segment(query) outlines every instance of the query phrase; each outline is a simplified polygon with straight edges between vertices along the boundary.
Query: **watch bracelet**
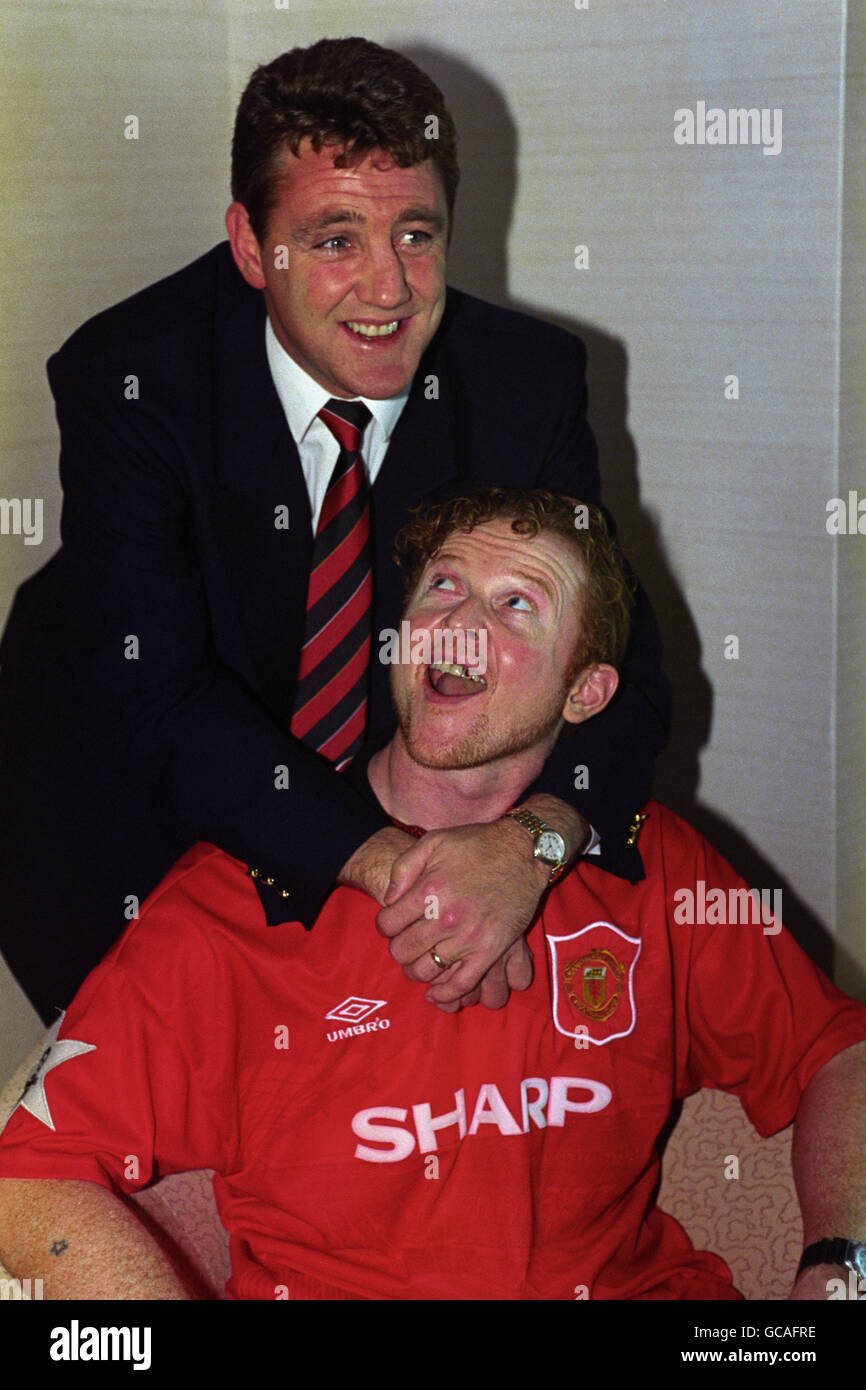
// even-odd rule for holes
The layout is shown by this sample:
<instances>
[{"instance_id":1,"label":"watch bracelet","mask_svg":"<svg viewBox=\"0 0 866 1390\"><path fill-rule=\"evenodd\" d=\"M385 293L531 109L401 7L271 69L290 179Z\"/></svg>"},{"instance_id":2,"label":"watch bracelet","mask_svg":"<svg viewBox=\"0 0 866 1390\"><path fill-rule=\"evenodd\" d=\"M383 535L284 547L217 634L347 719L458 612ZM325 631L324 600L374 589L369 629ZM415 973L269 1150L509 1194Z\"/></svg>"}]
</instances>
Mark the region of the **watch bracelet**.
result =
<instances>
[{"instance_id":1,"label":"watch bracelet","mask_svg":"<svg viewBox=\"0 0 866 1390\"><path fill-rule=\"evenodd\" d=\"M561 834L534 813L527 808L514 808L504 813L510 818L514 819L526 829L534 838L547 831L557 835L563 845L563 849L567 853L564 839ZM537 848L534 848L534 856L550 870L549 886L564 872L565 866L564 860L560 864L551 865L538 854Z\"/></svg>"},{"instance_id":2,"label":"watch bracelet","mask_svg":"<svg viewBox=\"0 0 866 1390\"><path fill-rule=\"evenodd\" d=\"M839 1237L821 1239L809 1245L804 1251L797 1270L797 1279L805 1269L821 1264L828 1264L846 1267L866 1279L866 1243Z\"/></svg>"}]
</instances>

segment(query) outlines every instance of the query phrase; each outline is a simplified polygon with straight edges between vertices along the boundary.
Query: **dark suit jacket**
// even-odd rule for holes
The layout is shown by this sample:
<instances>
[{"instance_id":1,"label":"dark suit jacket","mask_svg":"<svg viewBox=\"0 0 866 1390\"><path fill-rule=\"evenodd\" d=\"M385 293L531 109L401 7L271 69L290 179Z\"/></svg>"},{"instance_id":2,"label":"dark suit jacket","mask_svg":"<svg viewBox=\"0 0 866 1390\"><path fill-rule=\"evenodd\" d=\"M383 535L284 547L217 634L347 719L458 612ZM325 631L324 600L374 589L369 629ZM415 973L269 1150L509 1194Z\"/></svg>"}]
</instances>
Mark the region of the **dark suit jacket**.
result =
<instances>
[{"instance_id":1,"label":"dark suit jacket","mask_svg":"<svg viewBox=\"0 0 866 1390\"><path fill-rule=\"evenodd\" d=\"M188 843L207 838L276 879L292 896L263 895L269 921L313 921L340 867L362 841L387 822L377 809L288 733L312 548L310 509L300 463L267 367L262 296L243 282L224 243L188 267L86 323L48 363L61 433L62 548L18 593L3 642L0 737L4 781L0 891L4 955L43 1012L62 1006L144 897ZM485 485L548 486L592 501L599 487L595 445L585 417L585 352L578 338L450 290L443 322L422 363L372 492L376 554L374 633L399 623L402 581L390 554L395 531L418 500L446 498ZM666 738L668 710L654 621L643 600L624 687L610 710L581 726L552 756L539 786L572 800L601 831L612 870L637 878L641 872L637 852L626 845L628 823L649 792L654 756ZM387 667L373 660L369 729L381 741L393 730ZM576 764L589 766L589 791L574 791ZM289 507L289 529L275 526L276 508Z\"/></svg>"}]
</instances>

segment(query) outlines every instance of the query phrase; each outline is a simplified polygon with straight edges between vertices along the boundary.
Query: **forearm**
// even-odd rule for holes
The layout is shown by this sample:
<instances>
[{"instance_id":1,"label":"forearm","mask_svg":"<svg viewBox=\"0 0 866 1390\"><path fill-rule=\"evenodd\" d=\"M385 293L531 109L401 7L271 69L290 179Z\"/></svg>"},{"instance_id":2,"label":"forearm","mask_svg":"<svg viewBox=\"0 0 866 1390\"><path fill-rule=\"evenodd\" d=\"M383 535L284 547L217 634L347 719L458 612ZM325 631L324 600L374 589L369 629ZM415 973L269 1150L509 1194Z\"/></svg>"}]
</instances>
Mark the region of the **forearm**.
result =
<instances>
[{"instance_id":1,"label":"forearm","mask_svg":"<svg viewBox=\"0 0 866 1390\"><path fill-rule=\"evenodd\" d=\"M65 728L86 731L79 746L98 759L98 775L108 797L130 777L139 790L140 810L179 845L209 840L290 892L287 908L296 919L312 926L334 884L340 868L361 845L389 822L382 812L319 756L291 736L237 673L219 661L200 635L207 618L182 589L160 600L161 586L141 579L137 595L118 570L98 621L91 624L97 636L69 642L80 654L81 672L60 666L59 688L75 688ZM102 825L96 790L86 780L86 760L58 720L49 727L37 699L32 720L25 710L17 729L23 741L51 749L55 765L66 767L69 779L84 778L84 807L97 827ZM137 631L143 653L133 683L122 655L122 632ZM81 611L99 612L91 574ZM65 611L71 633L84 620ZM312 825L324 828L311 854ZM68 588L75 593L73 568L67 561ZM132 836L135 819L131 814L124 832ZM128 612L114 595L124 592Z\"/></svg>"},{"instance_id":2,"label":"forearm","mask_svg":"<svg viewBox=\"0 0 866 1390\"><path fill-rule=\"evenodd\" d=\"M161 732L172 741L170 803L190 838L208 839L277 881L277 885L290 891L289 909L308 926L315 921L342 868L367 841L389 826L387 817L323 759L282 730L254 718L247 710L247 693L233 688L229 672L219 680L224 701L218 712L211 701L175 725L167 721Z\"/></svg>"},{"instance_id":3,"label":"forearm","mask_svg":"<svg viewBox=\"0 0 866 1390\"><path fill-rule=\"evenodd\" d=\"M120 1198L98 1184L86 1181L38 1179L5 1179L0 1182L0 1259L13 1277L43 1280L43 1296L48 1299L147 1300L185 1300L191 1297L170 1262L128 1205Z\"/></svg>"},{"instance_id":4,"label":"forearm","mask_svg":"<svg viewBox=\"0 0 866 1390\"><path fill-rule=\"evenodd\" d=\"M804 1248L824 1239L838 1238L866 1242L866 1043L860 1043L837 1055L818 1072L805 1091L798 1110L794 1128L792 1162L803 1222ZM838 1296L839 1281L846 1291L857 1278L841 1266L823 1264L807 1267L796 1281L791 1296L795 1300L821 1300Z\"/></svg>"},{"instance_id":5,"label":"forearm","mask_svg":"<svg viewBox=\"0 0 866 1390\"><path fill-rule=\"evenodd\" d=\"M394 860L416 843L415 838L396 827L386 827L366 840L345 863L337 878L338 883L360 889L384 904ZM571 865L589 838L589 826L580 813L557 797L545 794L534 794L521 803L559 832L565 841L567 849L566 866ZM530 857L531 845L527 834L515 826L514 848L517 858L525 848L528 863ZM538 865L539 892L544 888L550 870Z\"/></svg>"},{"instance_id":6,"label":"forearm","mask_svg":"<svg viewBox=\"0 0 866 1390\"><path fill-rule=\"evenodd\" d=\"M416 843L414 837L395 827L385 827L366 840L345 863L337 878L339 884L357 888L373 897L380 903L384 903L393 865L397 858Z\"/></svg>"},{"instance_id":7,"label":"forearm","mask_svg":"<svg viewBox=\"0 0 866 1390\"><path fill-rule=\"evenodd\" d=\"M821 1068L804 1092L795 1121L792 1154L793 1171L803 1217L805 1245L837 1236L866 1242L866 1041L844 1050Z\"/></svg>"}]
</instances>

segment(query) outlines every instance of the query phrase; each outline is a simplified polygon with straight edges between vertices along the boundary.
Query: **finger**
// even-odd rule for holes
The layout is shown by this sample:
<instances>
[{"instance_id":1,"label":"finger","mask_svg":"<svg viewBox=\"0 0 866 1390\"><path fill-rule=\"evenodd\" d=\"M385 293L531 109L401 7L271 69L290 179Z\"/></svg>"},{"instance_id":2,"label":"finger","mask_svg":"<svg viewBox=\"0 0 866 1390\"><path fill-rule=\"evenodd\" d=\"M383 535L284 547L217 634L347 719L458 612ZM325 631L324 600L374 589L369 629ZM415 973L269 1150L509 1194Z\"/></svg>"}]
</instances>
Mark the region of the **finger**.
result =
<instances>
[{"instance_id":1,"label":"finger","mask_svg":"<svg viewBox=\"0 0 866 1390\"><path fill-rule=\"evenodd\" d=\"M507 982L510 989L521 991L529 988L532 982L534 971L533 956L524 939L520 937L502 959L504 964Z\"/></svg>"},{"instance_id":2,"label":"finger","mask_svg":"<svg viewBox=\"0 0 866 1390\"><path fill-rule=\"evenodd\" d=\"M450 965L458 952L449 949L448 937L438 922L421 919L404 928L399 935L390 940L388 949L393 959L403 966L416 962L420 963L426 956L432 963L431 948L435 948L440 957Z\"/></svg>"},{"instance_id":3,"label":"finger","mask_svg":"<svg viewBox=\"0 0 866 1390\"><path fill-rule=\"evenodd\" d=\"M438 1003L435 1007L440 1011L447 1014L453 1014L459 1012L462 1006L462 1002L459 1000L451 1003Z\"/></svg>"},{"instance_id":4,"label":"finger","mask_svg":"<svg viewBox=\"0 0 866 1390\"><path fill-rule=\"evenodd\" d=\"M481 990L479 986L477 988L453 1003L440 1003L435 1006L444 1013L454 1013L466 1008L473 1007L480 1001L481 995Z\"/></svg>"},{"instance_id":5,"label":"finger","mask_svg":"<svg viewBox=\"0 0 866 1390\"><path fill-rule=\"evenodd\" d=\"M485 971L485 964L473 959L454 962L446 976L444 971L427 991L425 998L434 1003L447 1002L457 1002L463 995L471 993L478 986Z\"/></svg>"},{"instance_id":6,"label":"finger","mask_svg":"<svg viewBox=\"0 0 866 1390\"><path fill-rule=\"evenodd\" d=\"M504 962L500 959L490 968L482 980L479 987L481 1003L488 1009L500 1009L508 1002L509 992Z\"/></svg>"},{"instance_id":7,"label":"finger","mask_svg":"<svg viewBox=\"0 0 866 1390\"><path fill-rule=\"evenodd\" d=\"M460 967L462 962L456 961L443 970L433 959L429 952L417 961L404 965L403 970L406 977L413 981L427 984L438 983L443 983L449 980Z\"/></svg>"},{"instance_id":8,"label":"finger","mask_svg":"<svg viewBox=\"0 0 866 1390\"><path fill-rule=\"evenodd\" d=\"M376 919L377 929L386 937L395 937L416 922L428 922L432 940L432 934L435 930L436 918L428 915L432 910L438 914L438 901L435 894L424 893L424 883L414 883L399 899L381 908Z\"/></svg>"},{"instance_id":9,"label":"finger","mask_svg":"<svg viewBox=\"0 0 866 1390\"><path fill-rule=\"evenodd\" d=\"M427 861L427 853L423 851L420 842L413 845L397 857L392 865L389 883L384 896L385 905L390 905L401 897L415 884Z\"/></svg>"}]
</instances>

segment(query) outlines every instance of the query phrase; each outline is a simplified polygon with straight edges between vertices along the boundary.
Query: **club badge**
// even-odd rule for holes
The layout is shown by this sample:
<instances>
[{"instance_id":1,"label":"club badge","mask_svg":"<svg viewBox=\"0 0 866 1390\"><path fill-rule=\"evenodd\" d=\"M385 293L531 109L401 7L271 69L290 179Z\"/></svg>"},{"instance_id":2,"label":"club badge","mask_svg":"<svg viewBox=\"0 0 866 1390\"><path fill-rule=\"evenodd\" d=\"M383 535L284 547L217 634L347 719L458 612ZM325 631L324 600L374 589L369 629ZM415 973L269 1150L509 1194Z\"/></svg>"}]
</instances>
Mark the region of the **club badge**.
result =
<instances>
[{"instance_id":1,"label":"club badge","mask_svg":"<svg viewBox=\"0 0 866 1390\"><path fill-rule=\"evenodd\" d=\"M558 1031L566 1036L585 1038L599 1045L627 1035L634 1029L636 1019L633 978L642 943L608 922L595 922L566 937L547 936L551 956L553 995L552 1003L553 1021Z\"/></svg>"}]
</instances>

